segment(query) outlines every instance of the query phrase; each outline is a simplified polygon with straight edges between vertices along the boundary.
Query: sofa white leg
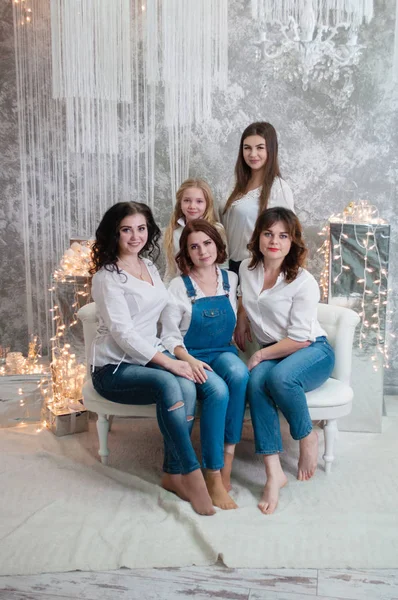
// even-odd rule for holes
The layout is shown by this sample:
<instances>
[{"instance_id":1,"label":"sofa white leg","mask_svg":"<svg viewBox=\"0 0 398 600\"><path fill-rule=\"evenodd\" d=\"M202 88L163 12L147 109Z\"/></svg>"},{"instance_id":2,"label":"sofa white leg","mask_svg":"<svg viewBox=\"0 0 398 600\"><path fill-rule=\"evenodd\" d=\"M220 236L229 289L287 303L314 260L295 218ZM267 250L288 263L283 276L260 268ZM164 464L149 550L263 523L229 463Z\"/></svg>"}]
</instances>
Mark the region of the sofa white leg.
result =
<instances>
[{"instance_id":1,"label":"sofa white leg","mask_svg":"<svg viewBox=\"0 0 398 600\"><path fill-rule=\"evenodd\" d=\"M109 432L110 432L112 427L114 416L115 415L110 415L106 416L108 417L109 428Z\"/></svg>"},{"instance_id":2,"label":"sofa white leg","mask_svg":"<svg viewBox=\"0 0 398 600\"><path fill-rule=\"evenodd\" d=\"M325 420L324 429L324 433L325 449L324 453L323 458L325 462L325 471L328 475L331 471L332 463L334 460L334 443L338 433L337 420L335 419Z\"/></svg>"},{"instance_id":3,"label":"sofa white leg","mask_svg":"<svg viewBox=\"0 0 398 600\"><path fill-rule=\"evenodd\" d=\"M103 414L98 414L97 425L97 429L99 441L99 449L98 453L99 453L102 464L107 464L108 456L109 454L107 441L108 441L109 424L108 417Z\"/></svg>"}]
</instances>

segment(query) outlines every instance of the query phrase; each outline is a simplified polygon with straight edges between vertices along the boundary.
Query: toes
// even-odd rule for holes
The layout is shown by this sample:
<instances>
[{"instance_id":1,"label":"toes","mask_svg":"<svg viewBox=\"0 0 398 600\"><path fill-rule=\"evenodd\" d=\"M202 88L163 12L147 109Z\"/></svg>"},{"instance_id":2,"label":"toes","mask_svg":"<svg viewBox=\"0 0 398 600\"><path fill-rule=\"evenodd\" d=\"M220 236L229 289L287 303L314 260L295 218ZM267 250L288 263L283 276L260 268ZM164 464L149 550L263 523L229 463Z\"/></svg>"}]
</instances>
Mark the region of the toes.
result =
<instances>
[{"instance_id":1,"label":"toes","mask_svg":"<svg viewBox=\"0 0 398 600\"><path fill-rule=\"evenodd\" d=\"M297 479L300 481L307 481L313 477L316 471L316 466L314 469L308 470L299 469L297 475Z\"/></svg>"},{"instance_id":2,"label":"toes","mask_svg":"<svg viewBox=\"0 0 398 600\"><path fill-rule=\"evenodd\" d=\"M216 514L216 512L213 506L209 507L200 507L196 506L192 503L191 502L192 507L196 513L197 513L203 516L211 516L215 514Z\"/></svg>"},{"instance_id":3,"label":"toes","mask_svg":"<svg viewBox=\"0 0 398 600\"><path fill-rule=\"evenodd\" d=\"M258 507L263 514L267 514L268 506L268 502L260 502L258 505Z\"/></svg>"},{"instance_id":4,"label":"toes","mask_svg":"<svg viewBox=\"0 0 398 600\"><path fill-rule=\"evenodd\" d=\"M258 504L258 507L263 514L271 514L275 511L277 504L277 503L263 501Z\"/></svg>"},{"instance_id":5,"label":"toes","mask_svg":"<svg viewBox=\"0 0 398 600\"><path fill-rule=\"evenodd\" d=\"M214 505L223 510L228 510L237 509L238 505L230 498L227 500L216 499L212 499Z\"/></svg>"},{"instance_id":6,"label":"toes","mask_svg":"<svg viewBox=\"0 0 398 600\"><path fill-rule=\"evenodd\" d=\"M212 509L202 513L200 513L204 516L211 516L217 513L216 512L213 507Z\"/></svg>"}]
</instances>

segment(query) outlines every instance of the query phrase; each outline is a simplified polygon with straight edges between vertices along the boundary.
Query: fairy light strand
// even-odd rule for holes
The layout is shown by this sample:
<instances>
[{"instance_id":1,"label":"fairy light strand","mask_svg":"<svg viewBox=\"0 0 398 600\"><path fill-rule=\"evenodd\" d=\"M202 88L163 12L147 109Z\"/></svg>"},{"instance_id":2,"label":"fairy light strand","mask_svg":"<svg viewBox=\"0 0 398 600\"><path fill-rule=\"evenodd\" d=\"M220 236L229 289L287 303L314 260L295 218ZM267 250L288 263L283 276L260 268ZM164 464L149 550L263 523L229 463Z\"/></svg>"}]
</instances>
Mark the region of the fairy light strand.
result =
<instances>
[{"instance_id":1,"label":"fairy light strand","mask_svg":"<svg viewBox=\"0 0 398 600\"><path fill-rule=\"evenodd\" d=\"M331 260L339 261L339 271L333 278L333 283L337 283L343 273L351 271L351 267L344 264L343 249L344 240L349 238L344 228L347 224L353 226L355 242L363 252L363 274L355 282L361 285L360 308L360 324L358 344L361 349L369 341L371 335L375 340L375 351L371 358L374 370L378 371L378 354L382 357L384 367L389 368L389 363L387 326L391 312L386 310L385 329L385 338L382 332L382 318L380 308L388 303L388 276L387 265L383 264L377 239L377 233L381 226L387 223L379 217L378 209L364 201L358 204L350 203L343 213L332 215L319 234L325 238L318 252L324 257L324 263L320 278L321 297L323 301L328 301L330 284ZM338 240L333 244L330 225L341 224ZM369 265L369 251L373 251L377 258L377 263L374 267ZM363 227L368 228L364 237L359 234ZM385 240L389 237L379 233ZM389 336L395 337L393 333Z\"/></svg>"},{"instance_id":2,"label":"fairy light strand","mask_svg":"<svg viewBox=\"0 0 398 600\"><path fill-rule=\"evenodd\" d=\"M82 395L82 388L86 375L86 365L78 362L76 356L67 340L69 331L78 323L77 310L90 300L89 271L91 264L91 249L93 241L80 242L74 241L71 246L64 254L60 262L60 267L54 271L52 284L50 288L52 304L50 311L52 327L51 347L52 357L51 365L52 381L51 392L47 389L43 390L43 398L45 395L45 407L57 414L70 411L71 407L77 407ZM73 286L73 300L70 306L72 310L68 318L62 313L59 300L61 288L64 284ZM42 423L42 428L48 412L44 411Z\"/></svg>"}]
</instances>

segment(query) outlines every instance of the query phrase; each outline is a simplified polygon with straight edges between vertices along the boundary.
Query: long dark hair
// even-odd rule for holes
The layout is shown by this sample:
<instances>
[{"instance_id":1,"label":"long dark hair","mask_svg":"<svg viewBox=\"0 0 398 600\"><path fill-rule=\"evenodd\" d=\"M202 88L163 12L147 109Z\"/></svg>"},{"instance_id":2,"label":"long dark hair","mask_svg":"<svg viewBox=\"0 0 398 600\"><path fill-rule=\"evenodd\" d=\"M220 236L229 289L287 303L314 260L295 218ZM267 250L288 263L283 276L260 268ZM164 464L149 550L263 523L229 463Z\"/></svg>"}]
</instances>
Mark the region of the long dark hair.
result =
<instances>
[{"instance_id":1,"label":"long dark hair","mask_svg":"<svg viewBox=\"0 0 398 600\"><path fill-rule=\"evenodd\" d=\"M116 270L119 274L120 272L117 266L119 237L120 236L119 229L121 221L128 216L139 214L143 215L146 220L148 231L148 238L147 242L139 254L147 256L154 262L158 257L160 251L158 241L162 233L154 220L152 212L146 204L137 202L119 202L108 209L104 215L96 231L96 239L92 249L92 267L89 272L93 274L103 267L109 270Z\"/></svg>"},{"instance_id":2,"label":"long dark hair","mask_svg":"<svg viewBox=\"0 0 398 600\"><path fill-rule=\"evenodd\" d=\"M307 249L302 236L302 227L299 220L292 210L281 207L276 207L265 210L258 216L255 226L248 248L251 253L251 260L248 266L249 269L253 269L263 260L263 256L260 250L259 243L260 235L278 222L283 222L290 237L291 241L291 247L281 266L281 271L285 276L287 283L294 281L298 274L300 268L304 266L307 255Z\"/></svg>"},{"instance_id":3,"label":"long dark hair","mask_svg":"<svg viewBox=\"0 0 398 600\"><path fill-rule=\"evenodd\" d=\"M182 274L187 275L193 264L189 255L188 248L188 238L191 233L196 232L203 232L215 243L217 250L216 264L222 264L227 259L226 246L217 228L206 220L202 218L193 220L187 223L182 232L179 243L180 250L176 256L176 262Z\"/></svg>"},{"instance_id":4,"label":"long dark hair","mask_svg":"<svg viewBox=\"0 0 398 600\"><path fill-rule=\"evenodd\" d=\"M242 196L246 193L247 187L252 175L252 170L244 160L243 151L244 140L249 136L258 135L265 139L267 154L267 159L264 170L264 174L259 202L259 214L267 208L271 189L275 177L281 177L278 160L278 141L275 128L269 122L256 122L249 125L244 131L241 137L238 156L235 167L235 186L224 208L224 214L235 200Z\"/></svg>"}]
</instances>

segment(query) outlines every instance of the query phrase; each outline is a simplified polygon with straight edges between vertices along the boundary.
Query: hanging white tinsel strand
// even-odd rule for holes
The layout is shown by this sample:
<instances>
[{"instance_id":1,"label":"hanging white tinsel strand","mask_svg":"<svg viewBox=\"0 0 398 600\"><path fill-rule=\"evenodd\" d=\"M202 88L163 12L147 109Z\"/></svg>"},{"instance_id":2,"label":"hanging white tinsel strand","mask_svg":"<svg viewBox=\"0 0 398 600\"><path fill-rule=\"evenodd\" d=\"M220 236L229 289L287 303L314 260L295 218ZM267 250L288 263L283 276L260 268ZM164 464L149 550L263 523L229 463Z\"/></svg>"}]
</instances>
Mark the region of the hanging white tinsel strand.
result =
<instances>
[{"instance_id":1,"label":"hanging white tinsel strand","mask_svg":"<svg viewBox=\"0 0 398 600\"><path fill-rule=\"evenodd\" d=\"M215 88L225 86L227 77L227 0L198 0L194 3L177 0L103 0L28 0L14 3L15 43L17 73L22 193L22 207L29 330L45 340L51 337L47 315L51 299L48 290L51 274L73 237L93 237L100 218L108 207L119 200L136 199L154 205L156 120L157 94L164 88L164 120L169 134L170 166L173 194L189 172L191 130L196 122L210 118L212 94Z\"/></svg>"}]
</instances>

